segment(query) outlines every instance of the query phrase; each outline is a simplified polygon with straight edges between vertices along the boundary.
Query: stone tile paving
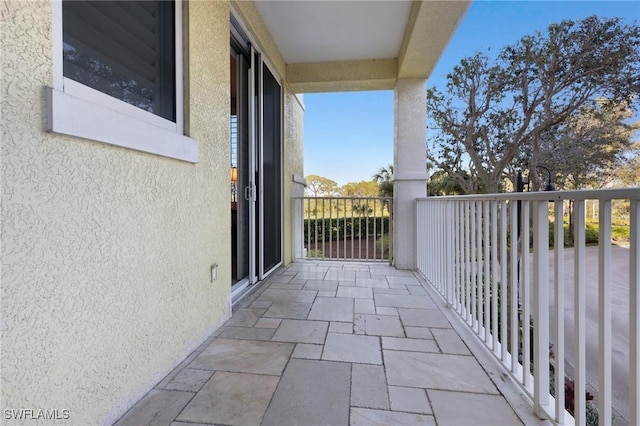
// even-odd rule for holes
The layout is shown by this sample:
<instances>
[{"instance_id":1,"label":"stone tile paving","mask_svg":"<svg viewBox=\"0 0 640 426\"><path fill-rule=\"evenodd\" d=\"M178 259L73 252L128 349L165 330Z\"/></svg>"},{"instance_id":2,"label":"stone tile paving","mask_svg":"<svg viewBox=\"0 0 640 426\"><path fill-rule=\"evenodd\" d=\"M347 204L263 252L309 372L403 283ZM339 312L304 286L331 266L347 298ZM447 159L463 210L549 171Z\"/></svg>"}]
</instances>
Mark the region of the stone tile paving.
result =
<instances>
[{"instance_id":1,"label":"stone tile paving","mask_svg":"<svg viewBox=\"0 0 640 426\"><path fill-rule=\"evenodd\" d=\"M372 425L376 424L413 425L513 425L523 423L448 320L426 286L411 272L398 270L383 264L324 262L299 262L279 269L235 307L232 318L131 409L116 425L167 425L176 426L193 424L256 425Z\"/></svg>"}]
</instances>

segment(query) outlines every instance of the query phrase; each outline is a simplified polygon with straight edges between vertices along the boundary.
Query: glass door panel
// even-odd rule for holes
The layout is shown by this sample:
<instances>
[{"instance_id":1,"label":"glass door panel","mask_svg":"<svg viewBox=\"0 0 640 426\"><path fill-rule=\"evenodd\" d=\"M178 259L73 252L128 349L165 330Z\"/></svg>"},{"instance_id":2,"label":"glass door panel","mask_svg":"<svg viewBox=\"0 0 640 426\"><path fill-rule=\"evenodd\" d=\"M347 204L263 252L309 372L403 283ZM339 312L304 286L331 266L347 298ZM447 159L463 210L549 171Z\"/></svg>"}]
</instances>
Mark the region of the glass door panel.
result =
<instances>
[{"instance_id":1,"label":"glass door panel","mask_svg":"<svg viewBox=\"0 0 640 426\"><path fill-rule=\"evenodd\" d=\"M262 103L263 116L261 156L262 177L261 184L261 206L260 211L262 215L263 230L261 243L262 251L262 273L267 272L281 262L282 247L281 243L282 225L282 189L281 166L281 86L264 63L262 69L263 94Z\"/></svg>"}]
</instances>

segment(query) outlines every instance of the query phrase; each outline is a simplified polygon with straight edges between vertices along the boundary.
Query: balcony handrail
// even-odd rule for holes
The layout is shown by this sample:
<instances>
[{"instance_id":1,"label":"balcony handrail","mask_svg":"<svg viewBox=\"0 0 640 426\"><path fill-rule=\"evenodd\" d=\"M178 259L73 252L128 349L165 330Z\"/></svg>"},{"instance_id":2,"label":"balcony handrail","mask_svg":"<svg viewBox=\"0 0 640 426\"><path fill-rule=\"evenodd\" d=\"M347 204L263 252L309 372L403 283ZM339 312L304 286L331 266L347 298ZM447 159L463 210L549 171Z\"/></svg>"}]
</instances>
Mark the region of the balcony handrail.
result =
<instances>
[{"instance_id":1,"label":"balcony handrail","mask_svg":"<svg viewBox=\"0 0 640 426\"><path fill-rule=\"evenodd\" d=\"M419 271L533 400L535 413L558 424L585 424L587 413L586 388L587 308L592 309L586 302L586 286L597 283L597 319L598 383L588 383L598 389L598 409L602 424L611 424L613 412L612 369L612 292L612 271L612 206L622 201L629 204L629 254L629 339L616 345L629 345L629 371L615 381L629 379L629 424L640 424L640 270L640 188L430 197L416 199L417 238L416 264ZM598 274L586 276L586 204L592 200L598 204ZM573 343L575 369L574 418L566 411L564 397L565 369L565 347L568 341ZM573 204L571 211L574 235L573 281L566 281L565 264L564 223L567 200ZM565 288L573 291L574 325L573 336L565 336ZM551 397L549 389L550 379L555 380L557 398ZM552 365L549 349L552 342L556 360ZM549 246L551 230L554 235L553 248Z\"/></svg>"},{"instance_id":2,"label":"balcony handrail","mask_svg":"<svg viewBox=\"0 0 640 426\"><path fill-rule=\"evenodd\" d=\"M391 197L341 196L300 196L292 198L294 224L293 241L294 259L372 261L390 261L392 250L392 201Z\"/></svg>"},{"instance_id":3,"label":"balcony handrail","mask_svg":"<svg viewBox=\"0 0 640 426\"><path fill-rule=\"evenodd\" d=\"M473 194L450 196L433 196L417 198L416 201L435 201L458 200L488 200L492 201L507 200L517 200L542 201L546 200L551 201L572 199L573 200L612 200L616 199L635 200L640 200L640 187L631 187L629 188L607 189L584 190L556 191L520 192L485 194Z\"/></svg>"},{"instance_id":4,"label":"balcony handrail","mask_svg":"<svg viewBox=\"0 0 640 426\"><path fill-rule=\"evenodd\" d=\"M295 200L298 199L360 199L381 200L392 200L392 197L372 196L348 196L338 195L336 196L308 196L290 197Z\"/></svg>"}]
</instances>

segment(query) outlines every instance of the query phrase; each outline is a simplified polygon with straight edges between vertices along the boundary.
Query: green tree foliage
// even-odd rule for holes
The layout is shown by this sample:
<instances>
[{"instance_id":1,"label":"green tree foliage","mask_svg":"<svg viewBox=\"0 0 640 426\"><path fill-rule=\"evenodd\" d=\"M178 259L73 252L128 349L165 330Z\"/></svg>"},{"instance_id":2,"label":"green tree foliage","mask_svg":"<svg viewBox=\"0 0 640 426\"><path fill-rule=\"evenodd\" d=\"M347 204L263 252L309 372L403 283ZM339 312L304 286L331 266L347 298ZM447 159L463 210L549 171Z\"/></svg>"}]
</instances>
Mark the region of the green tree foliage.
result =
<instances>
[{"instance_id":1,"label":"green tree foliage","mask_svg":"<svg viewBox=\"0 0 640 426\"><path fill-rule=\"evenodd\" d=\"M640 147L629 157L621 167L617 168L614 174L614 184L617 186L640 187Z\"/></svg>"},{"instance_id":2,"label":"green tree foliage","mask_svg":"<svg viewBox=\"0 0 640 426\"><path fill-rule=\"evenodd\" d=\"M429 196L457 195L461 195L465 194L465 190L461 186L456 178L443 170L438 170L431 175L427 185L427 192ZM471 178L467 174L467 179Z\"/></svg>"},{"instance_id":3,"label":"green tree foliage","mask_svg":"<svg viewBox=\"0 0 640 426\"><path fill-rule=\"evenodd\" d=\"M540 179L535 171L541 160L543 150L550 131L562 128L561 124L581 113L597 97L607 98L613 105L637 105L640 91L640 28L636 25L625 25L617 18L609 19L592 16L581 21L566 20L549 26L547 32L524 37L516 44L504 47L493 60L481 52L464 59L448 74L445 94L433 87L427 90L431 147L428 159L455 178L466 193L479 192L498 192L505 177L515 181L514 171L520 161L527 160L533 187L539 187Z\"/></svg>"},{"instance_id":4,"label":"green tree foliage","mask_svg":"<svg viewBox=\"0 0 640 426\"><path fill-rule=\"evenodd\" d=\"M307 186L305 191L308 195L316 197L323 196L333 196L337 195L339 191L338 186L336 182L328 178L322 176L316 175L309 175L305 177Z\"/></svg>"},{"instance_id":5,"label":"green tree foliage","mask_svg":"<svg viewBox=\"0 0 640 426\"><path fill-rule=\"evenodd\" d=\"M379 193L379 189L378 184L374 181L361 181L359 182L351 182L344 185L340 189L340 195L348 197L376 197Z\"/></svg>"},{"instance_id":6,"label":"green tree foliage","mask_svg":"<svg viewBox=\"0 0 640 426\"><path fill-rule=\"evenodd\" d=\"M600 187L611 182L614 178L616 172L627 160L626 155L633 147L632 136L640 127L640 122L628 124L624 121L633 115L625 105L613 104L603 99L599 99L595 107L584 106L563 122L541 134L540 139L539 163L543 164L553 171L553 181L557 189L576 189Z\"/></svg>"},{"instance_id":7,"label":"green tree foliage","mask_svg":"<svg viewBox=\"0 0 640 426\"><path fill-rule=\"evenodd\" d=\"M378 184L379 190L378 192L380 196L387 197L393 197L393 180L394 168L392 164L380 168L373 176L373 180Z\"/></svg>"}]
</instances>

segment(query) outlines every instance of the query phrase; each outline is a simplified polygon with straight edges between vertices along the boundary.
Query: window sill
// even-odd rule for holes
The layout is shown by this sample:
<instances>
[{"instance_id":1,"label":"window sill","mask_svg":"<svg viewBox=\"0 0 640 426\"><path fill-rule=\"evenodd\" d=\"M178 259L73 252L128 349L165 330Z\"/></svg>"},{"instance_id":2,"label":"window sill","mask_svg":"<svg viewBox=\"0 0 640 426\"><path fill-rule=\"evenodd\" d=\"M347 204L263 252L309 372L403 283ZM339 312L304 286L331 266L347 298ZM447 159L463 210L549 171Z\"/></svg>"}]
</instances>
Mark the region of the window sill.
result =
<instances>
[{"instance_id":1,"label":"window sill","mask_svg":"<svg viewBox=\"0 0 640 426\"><path fill-rule=\"evenodd\" d=\"M74 136L162 156L193 163L198 163L198 144L196 140L170 130L162 128L126 114L69 94L46 87L46 130L51 132Z\"/></svg>"}]
</instances>

